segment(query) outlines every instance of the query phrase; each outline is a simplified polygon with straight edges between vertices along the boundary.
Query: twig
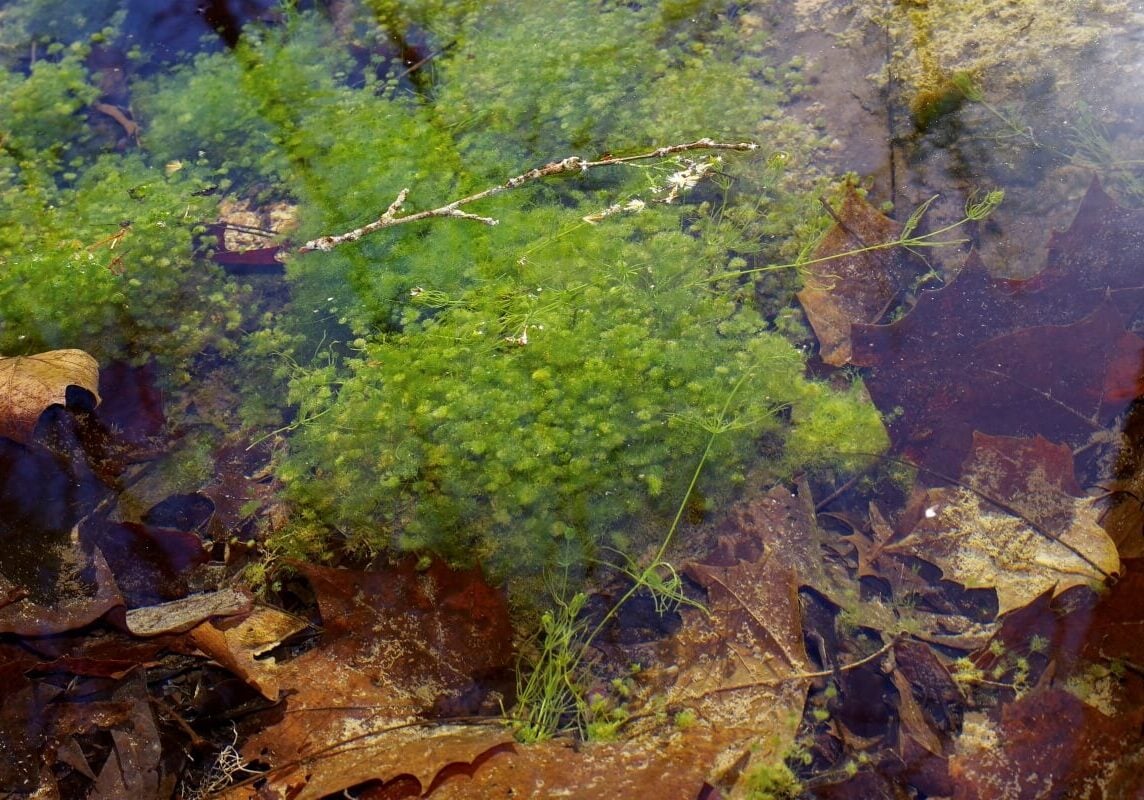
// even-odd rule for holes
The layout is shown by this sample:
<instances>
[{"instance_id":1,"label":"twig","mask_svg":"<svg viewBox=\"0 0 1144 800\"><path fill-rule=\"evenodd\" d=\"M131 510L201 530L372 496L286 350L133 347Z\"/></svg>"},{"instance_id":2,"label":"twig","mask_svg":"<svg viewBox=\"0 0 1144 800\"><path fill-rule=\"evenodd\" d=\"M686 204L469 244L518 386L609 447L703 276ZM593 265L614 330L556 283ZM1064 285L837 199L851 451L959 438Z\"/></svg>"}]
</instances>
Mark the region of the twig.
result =
<instances>
[{"instance_id":1,"label":"twig","mask_svg":"<svg viewBox=\"0 0 1144 800\"><path fill-rule=\"evenodd\" d=\"M297 252L328 251L341 244L354 241L381 229L434 217L452 217L476 221L488 225L498 224L496 219L460 211L460 207L546 177L573 172L583 173L592 168L664 157L683 152L702 149L749 151L759 148L756 143L721 143L705 138L693 142L660 147L650 152L626 157L606 157L592 162L573 155L538 167L511 178L503 183L449 203L434 209L398 216L410 192L408 188L402 189L384 213L373 222L342 234L325 236L306 242Z\"/></svg>"}]
</instances>

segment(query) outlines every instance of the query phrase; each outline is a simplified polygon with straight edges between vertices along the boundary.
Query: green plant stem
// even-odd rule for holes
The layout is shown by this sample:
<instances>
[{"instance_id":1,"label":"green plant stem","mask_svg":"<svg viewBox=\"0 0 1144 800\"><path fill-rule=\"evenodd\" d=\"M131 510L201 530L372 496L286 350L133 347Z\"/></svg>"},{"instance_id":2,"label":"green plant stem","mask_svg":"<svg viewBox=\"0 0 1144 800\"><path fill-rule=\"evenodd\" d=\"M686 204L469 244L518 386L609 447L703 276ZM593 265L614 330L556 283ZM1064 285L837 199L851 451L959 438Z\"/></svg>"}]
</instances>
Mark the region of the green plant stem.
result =
<instances>
[{"instance_id":1,"label":"green plant stem","mask_svg":"<svg viewBox=\"0 0 1144 800\"><path fill-rule=\"evenodd\" d=\"M583 648L585 652L591 643L604 627L637 592L649 585L648 575L651 571L659 568L678 528L686 509L688 501L694 491L717 437L734 426L725 422L728 411L735 396L753 370L747 370L738 380L727 397L716 421L712 427L704 450L694 470L690 481L667 533L649 564L621 597L609 610L584 641Z\"/></svg>"},{"instance_id":2,"label":"green plant stem","mask_svg":"<svg viewBox=\"0 0 1144 800\"><path fill-rule=\"evenodd\" d=\"M744 270L726 272L705 278L694 285L698 285L778 270L803 267L867 253L899 247L928 247L932 248L963 245L971 241L967 239L942 239L938 238L972 221L979 221L986 218L1003 201L1003 190L992 190L986 194L984 199L978 202L967 202L965 216L956 222L944 226L934 231L917 236L904 235L891 241L866 246L818 258L779 265L772 265ZM932 198L923 205L922 210L932 202Z\"/></svg>"}]
</instances>

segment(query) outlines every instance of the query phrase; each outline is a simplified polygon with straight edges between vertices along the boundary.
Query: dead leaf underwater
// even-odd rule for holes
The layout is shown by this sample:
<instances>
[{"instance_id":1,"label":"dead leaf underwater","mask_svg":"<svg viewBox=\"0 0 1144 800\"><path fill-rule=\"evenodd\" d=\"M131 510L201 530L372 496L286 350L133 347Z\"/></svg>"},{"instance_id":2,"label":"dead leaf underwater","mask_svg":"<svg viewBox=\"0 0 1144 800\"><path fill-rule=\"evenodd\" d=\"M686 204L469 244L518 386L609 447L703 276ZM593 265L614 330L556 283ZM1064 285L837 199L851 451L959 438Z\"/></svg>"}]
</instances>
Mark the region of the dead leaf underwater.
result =
<instances>
[{"instance_id":1,"label":"dead leaf underwater","mask_svg":"<svg viewBox=\"0 0 1144 800\"><path fill-rule=\"evenodd\" d=\"M1043 272L1019 282L993 277L973 252L957 275L940 289L921 292L914 306L896 322L884 325L856 323L850 326L852 364L870 369L865 382L876 405L888 416L894 447L925 467L955 478L975 432L1008 436L1045 436L1049 441L1079 443L1119 414L1144 390L1141 369L1144 358L1144 341L1125 329L1125 319L1136 313L1144 299L1144 278L1138 274L1138 254L1125 243L1135 240L1132 226L1144 223L1144 213L1122 210L1094 183L1083 199L1070 230L1054 235Z\"/></svg>"},{"instance_id":2,"label":"dead leaf underwater","mask_svg":"<svg viewBox=\"0 0 1144 800\"><path fill-rule=\"evenodd\" d=\"M822 239L805 271L805 287L796 295L819 342L820 356L825 364L841 366L851 361L851 324L877 322L905 286L906 272L897 253L890 249L861 250L897 240L902 230L902 225L880 213L859 196L854 186L848 183L841 207L836 214L837 222Z\"/></svg>"},{"instance_id":3,"label":"dead leaf underwater","mask_svg":"<svg viewBox=\"0 0 1144 800\"><path fill-rule=\"evenodd\" d=\"M29 356L0 357L0 434L21 443L28 443L40 416L48 406L66 404L68 388L75 386L89 392L95 404L99 403L99 367L95 359L84 351L75 349L62 349Z\"/></svg>"},{"instance_id":4,"label":"dead leaf underwater","mask_svg":"<svg viewBox=\"0 0 1144 800\"><path fill-rule=\"evenodd\" d=\"M487 681L509 674L513 660L508 610L500 593L485 584L478 570L453 571L437 560L426 569L418 569L416 558L407 558L387 570L363 571L296 564L314 590L324 630L314 649L276 665L271 674L257 679L261 692L269 691L269 677L285 699L279 722L270 722L244 744L243 755L271 767L259 795L235 788L227 797L264 797L319 798L368 781L384 783L402 775L412 775L424 792L442 769L455 762L471 762L486 751L512 740L508 729L421 724L439 714L435 709L468 694L479 704Z\"/></svg>"}]
</instances>

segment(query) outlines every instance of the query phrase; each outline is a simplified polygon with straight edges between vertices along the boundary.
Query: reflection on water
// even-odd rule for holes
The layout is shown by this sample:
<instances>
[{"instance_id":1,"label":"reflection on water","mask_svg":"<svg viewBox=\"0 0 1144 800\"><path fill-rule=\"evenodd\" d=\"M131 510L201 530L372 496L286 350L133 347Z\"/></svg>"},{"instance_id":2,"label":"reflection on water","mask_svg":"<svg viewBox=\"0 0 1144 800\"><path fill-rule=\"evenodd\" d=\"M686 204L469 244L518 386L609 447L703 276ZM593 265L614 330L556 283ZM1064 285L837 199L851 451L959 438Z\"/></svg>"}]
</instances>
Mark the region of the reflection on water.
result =
<instances>
[{"instance_id":1,"label":"reflection on water","mask_svg":"<svg viewBox=\"0 0 1144 800\"><path fill-rule=\"evenodd\" d=\"M0 440L0 631L4 792L202 797L260 769L269 795L312 781L311 797L384 783L389 797L445 791L459 762L471 796L532 795L541 784L584 796L601 779L627 797L661 792L664 773L683 797L1132 796L1140 790L1144 673L1140 639L1144 493L1137 399L1144 393L1144 228L1140 108L1142 7L1108 2L487 3L21 2L0 8L0 346L5 357L82 347L101 362L100 405L82 391L48 410L25 385L26 360L0 359L0 420L33 432ZM237 583L324 626L241 645L234 612L196 604ZM380 754L368 764L331 755L303 779L299 760L338 746L351 729ZM158 616L159 639L128 635L125 608ZM394 742L411 718L468 720ZM448 645L461 617L476 642L486 621L489 649ZM542 741L553 735L593 740L575 753ZM299 243L359 230L326 251ZM508 714L509 729L470 724Z\"/></svg>"}]
</instances>

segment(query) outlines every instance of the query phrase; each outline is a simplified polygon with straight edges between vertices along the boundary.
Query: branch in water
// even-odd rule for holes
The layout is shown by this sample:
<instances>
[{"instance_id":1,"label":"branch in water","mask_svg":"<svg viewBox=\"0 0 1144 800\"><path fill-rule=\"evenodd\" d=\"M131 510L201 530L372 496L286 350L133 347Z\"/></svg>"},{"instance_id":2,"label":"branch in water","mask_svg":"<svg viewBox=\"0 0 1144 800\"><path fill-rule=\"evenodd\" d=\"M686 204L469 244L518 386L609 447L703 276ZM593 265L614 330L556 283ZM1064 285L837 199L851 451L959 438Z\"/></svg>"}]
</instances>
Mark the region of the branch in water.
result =
<instances>
[{"instance_id":1,"label":"branch in water","mask_svg":"<svg viewBox=\"0 0 1144 800\"><path fill-rule=\"evenodd\" d=\"M503 183L436 208L402 216L398 216L409 194L409 188L403 189L380 217L371 223L339 235L329 235L306 242L299 248L299 252L328 251L339 245L357 240L366 235L382 229L434 217L451 217L476 221L488 225L498 224L496 219L461 211L460 207L543 178L573 172L585 173L589 169L669 156L678 153L701 149L750 151L759 148L756 143L721 143L705 138L693 142L661 147L646 153L623 157L607 157L592 161L573 156L538 167L511 178Z\"/></svg>"}]
</instances>

